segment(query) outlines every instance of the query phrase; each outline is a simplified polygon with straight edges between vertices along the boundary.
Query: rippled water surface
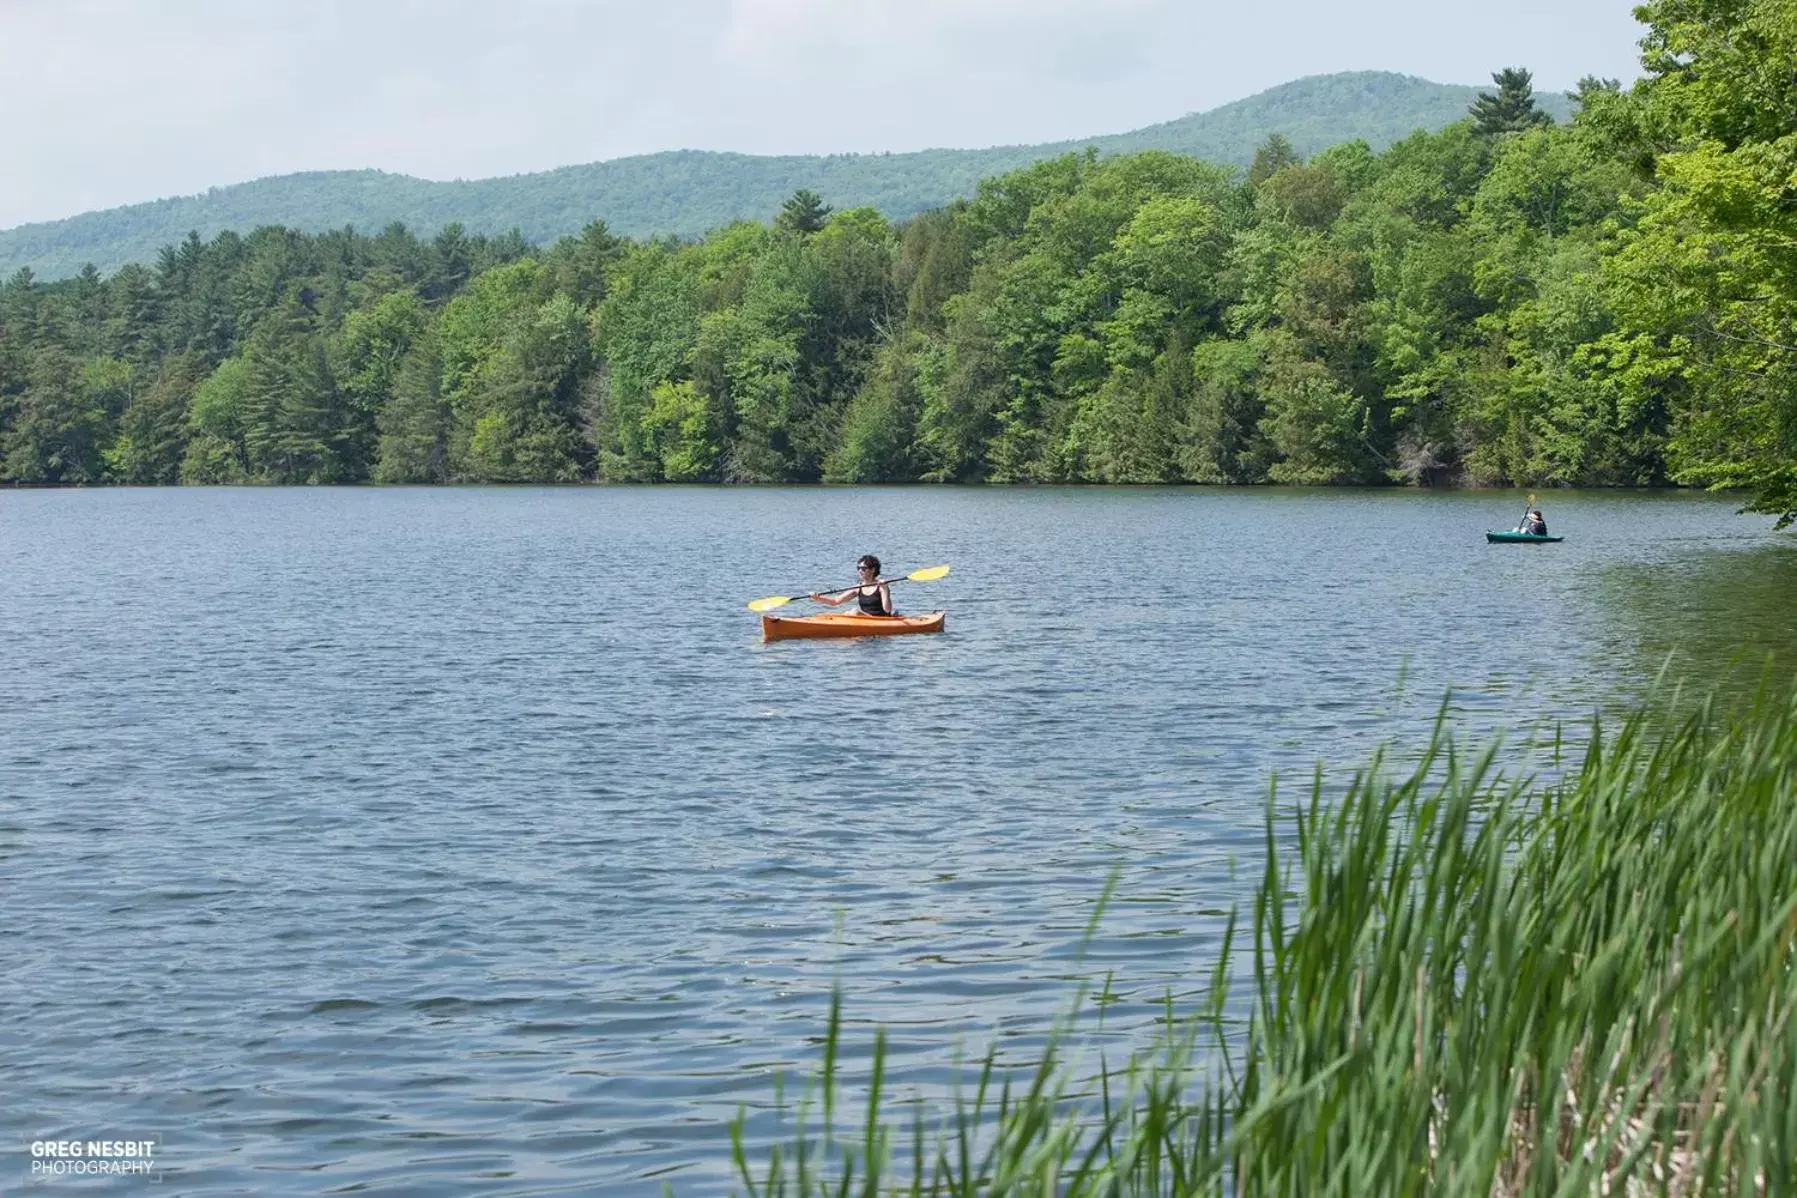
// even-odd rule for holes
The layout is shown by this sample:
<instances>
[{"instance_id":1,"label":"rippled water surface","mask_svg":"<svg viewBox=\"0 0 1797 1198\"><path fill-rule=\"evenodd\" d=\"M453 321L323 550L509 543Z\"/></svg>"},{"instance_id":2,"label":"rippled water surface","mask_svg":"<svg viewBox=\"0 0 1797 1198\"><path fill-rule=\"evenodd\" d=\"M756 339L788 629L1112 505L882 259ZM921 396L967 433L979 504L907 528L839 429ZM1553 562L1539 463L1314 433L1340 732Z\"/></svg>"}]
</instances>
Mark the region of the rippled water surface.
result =
<instances>
[{"instance_id":1,"label":"rippled water surface","mask_svg":"<svg viewBox=\"0 0 1797 1198\"><path fill-rule=\"evenodd\" d=\"M1384 741L1415 748L1451 687L1450 719L1470 734L1506 730L1519 756L1543 728L1637 696L1660 666L1705 686L1746 663L1797 663L1797 538L1706 496L1555 494L1547 509L1559 546L1487 546L1481 530L1513 524L1522 504L1510 493L1022 490L456 490L0 492L0 917L10 958L0 990L0 1193L27 1179L32 1139L158 1137L166 1193L375 1191L713 1193L728 1187L728 1119L773 1102L773 1072L808 1068L838 978L859 1054L873 1022L889 1026L898 1091L946 1084L958 1042L1025 1060L1078 979L1115 971L1105 1034L1139 1043L1163 994L1193 995L1260 851L1269 777L1302 789L1319 760L1348 770ZM895 589L902 609L948 609L945 636L761 645L746 599L851 580L854 556L872 551L895 573L950 562L947 580ZM1113 866L1119 893L1082 961L1080 939Z\"/></svg>"}]
</instances>

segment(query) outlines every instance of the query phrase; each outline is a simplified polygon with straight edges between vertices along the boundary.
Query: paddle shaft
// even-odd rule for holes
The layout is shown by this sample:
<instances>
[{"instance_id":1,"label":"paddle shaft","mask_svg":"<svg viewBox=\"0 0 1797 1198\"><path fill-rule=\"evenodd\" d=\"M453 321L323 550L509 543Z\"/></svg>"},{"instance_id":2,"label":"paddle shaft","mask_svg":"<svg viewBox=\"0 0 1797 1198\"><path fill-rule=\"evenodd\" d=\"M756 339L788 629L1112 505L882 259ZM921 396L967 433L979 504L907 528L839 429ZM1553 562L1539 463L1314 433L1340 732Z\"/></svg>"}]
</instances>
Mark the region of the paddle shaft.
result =
<instances>
[{"instance_id":1,"label":"paddle shaft","mask_svg":"<svg viewBox=\"0 0 1797 1198\"><path fill-rule=\"evenodd\" d=\"M835 588L810 592L802 596L794 596L792 599L811 598L815 595L839 595L860 594L865 587L871 586L890 585L900 582L911 581L908 577L902 577L895 579L877 579L872 583L859 583L846 588Z\"/></svg>"},{"instance_id":2,"label":"paddle shaft","mask_svg":"<svg viewBox=\"0 0 1797 1198\"><path fill-rule=\"evenodd\" d=\"M851 587L843 588L839 587L790 596L771 596L751 602L748 606L751 610L764 611L817 594L845 594L850 591L859 591L861 587L869 585L890 585L897 582L914 581L920 582L937 580L949 573L949 567L945 565L919 569L903 577L890 579L877 579L875 584L858 583Z\"/></svg>"}]
</instances>

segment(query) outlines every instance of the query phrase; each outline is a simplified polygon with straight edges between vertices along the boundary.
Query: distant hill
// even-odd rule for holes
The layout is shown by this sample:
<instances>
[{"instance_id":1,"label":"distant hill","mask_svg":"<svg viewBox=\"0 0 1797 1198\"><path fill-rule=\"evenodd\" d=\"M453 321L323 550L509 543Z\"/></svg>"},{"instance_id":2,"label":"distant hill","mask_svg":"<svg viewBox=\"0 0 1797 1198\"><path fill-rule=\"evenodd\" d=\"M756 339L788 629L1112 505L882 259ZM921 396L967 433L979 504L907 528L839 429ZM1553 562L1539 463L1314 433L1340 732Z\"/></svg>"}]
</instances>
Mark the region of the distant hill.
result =
<instances>
[{"instance_id":1,"label":"distant hill","mask_svg":"<svg viewBox=\"0 0 1797 1198\"><path fill-rule=\"evenodd\" d=\"M795 188L810 187L836 208L871 205L894 218L904 218L973 193L979 180L1087 145L1106 153L1161 149L1244 166L1267 135L1281 132L1304 154L1359 137L1379 149L1417 129L1437 129L1464 116L1479 87L1441 84L1389 72L1353 72L1303 78L1218 108L1130 132L1045 144L969 150L935 149L911 153L773 157L681 150L485 180L436 182L373 170L298 173L0 231L0 278L26 265L44 279L68 277L90 262L108 273L131 261L152 261L158 250L196 230L207 239L226 229L245 231L263 225L285 225L313 233L349 225L372 233L397 220L425 236L454 221L473 232L498 233L515 227L534 243L572 233L597 216L620 234L696 236L736 218L769 220ZM1561 94L1542 92L1536 102L1563 121L1571 105Z\"/></svg>"}]
</instances>

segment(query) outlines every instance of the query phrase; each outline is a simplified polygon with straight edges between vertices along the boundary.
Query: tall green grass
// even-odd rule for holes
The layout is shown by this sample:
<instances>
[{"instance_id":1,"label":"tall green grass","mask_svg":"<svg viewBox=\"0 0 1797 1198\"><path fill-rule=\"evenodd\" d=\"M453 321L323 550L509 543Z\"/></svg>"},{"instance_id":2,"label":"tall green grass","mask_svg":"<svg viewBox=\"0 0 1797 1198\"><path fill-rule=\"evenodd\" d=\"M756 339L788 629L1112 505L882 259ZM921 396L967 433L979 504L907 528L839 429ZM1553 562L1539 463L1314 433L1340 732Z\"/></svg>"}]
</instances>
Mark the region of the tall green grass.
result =
<instances>
[{"instance_id":1,"label":"tall green grass","mask_svg":"<svg viewBox=\"0 0 1797 1198\"><path fill-rule=\"evenodd\" d=\"M1548 786L1503 777L1493 748L1466 755L1440 729L1421 762L1397 777L1376 759L1337 802L1323 803L1319 786L1297 812L1269 813L1263 874L1246 917L1233 917L1204 1000L1157 1049L1089 1077L1063 1060L1067 1027L1027 1075L1001 1074L991 1057L947 1110L890 1112L876 1043L870 1097L849 1130L838 1127L840 1008L833 1005L823 1071L808 1089L792 1139L752 1162L740 1117L734 1130L739 1183L749 1195L1620 1194L1797 1194L1797 968L1797 689L1726 717L1707 707L1672 723L1643 714L1594 729L1578 772ZM1226 1010L1250 1012L1231 1039Z\"/></svg>"}]
</instances>

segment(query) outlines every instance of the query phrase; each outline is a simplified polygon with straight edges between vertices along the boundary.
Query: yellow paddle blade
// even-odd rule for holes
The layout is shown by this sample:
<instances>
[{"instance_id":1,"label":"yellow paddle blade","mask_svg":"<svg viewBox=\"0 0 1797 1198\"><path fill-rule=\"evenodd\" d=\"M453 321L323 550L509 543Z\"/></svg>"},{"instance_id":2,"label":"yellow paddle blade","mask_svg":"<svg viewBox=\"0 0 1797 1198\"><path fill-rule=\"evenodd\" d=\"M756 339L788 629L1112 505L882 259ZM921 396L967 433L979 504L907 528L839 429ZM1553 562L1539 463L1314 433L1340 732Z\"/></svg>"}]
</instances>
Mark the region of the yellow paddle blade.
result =
<instances>
[{"instance_id":1,"label":"yellow paddle blade","mask_svg":"<svg viewBox=\"0 0 1797 1198\"><path fill-rule=\"evenodd\" d=\"M750 611L765 612L783 606L792 601L791 597L785 596L770 596L749 602L747 606Z\"/></svg>"},{"instance_id":2,"label":"yellow paddle blade","mask_svg":"<svg viewBox=\"0 0 1797 1198\"><path fill-rule=\"evenodd\" d=\"M948 565L940 565L917 570L905 576L908 581L934 581L947 575L952 567Z\"/></svg>"}]
</instances>

